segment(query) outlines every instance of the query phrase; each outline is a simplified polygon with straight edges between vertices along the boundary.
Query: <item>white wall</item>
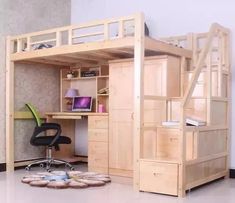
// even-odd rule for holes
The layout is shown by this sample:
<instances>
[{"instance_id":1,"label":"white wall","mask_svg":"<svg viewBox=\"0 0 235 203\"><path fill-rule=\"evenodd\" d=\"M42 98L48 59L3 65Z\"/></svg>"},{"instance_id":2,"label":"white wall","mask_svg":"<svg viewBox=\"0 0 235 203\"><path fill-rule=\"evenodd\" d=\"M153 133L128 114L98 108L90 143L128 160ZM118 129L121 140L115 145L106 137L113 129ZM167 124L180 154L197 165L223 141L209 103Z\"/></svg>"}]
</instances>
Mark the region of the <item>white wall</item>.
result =
<instances>
[{"instance_id":1,"label":"white wall","mask_svg":"<svg viewBox=\"0 0 235 203\"><path fill-rule=\"evenodd\" d=\"M172 36L185 34L191 32L204 32L208 31L210 24L214 22L217 22L231 29L232 33L235 33L235 1L231 0L179 0L175 1L169 0L116 0L72 0L71 3L72 8L71 11L71 23L73 24L87 21L131 14L141 11L145 14L146 20L150 31L150 35L156 37ZM233 135L235 131L233 130L232 136L231 157L231 168L235 168L235 136ZM232 65L233 77L235 74L234 68L235 64L235 54L232 57ZM235 126L235 116L233 110L232 117L232 125ZM235 79L232 79L232 86L235 86ZM232 48L234 51L235 41L232 42ZM233 87L233 99L235 96L235 91Z\"/></svg>"}]
</instances>

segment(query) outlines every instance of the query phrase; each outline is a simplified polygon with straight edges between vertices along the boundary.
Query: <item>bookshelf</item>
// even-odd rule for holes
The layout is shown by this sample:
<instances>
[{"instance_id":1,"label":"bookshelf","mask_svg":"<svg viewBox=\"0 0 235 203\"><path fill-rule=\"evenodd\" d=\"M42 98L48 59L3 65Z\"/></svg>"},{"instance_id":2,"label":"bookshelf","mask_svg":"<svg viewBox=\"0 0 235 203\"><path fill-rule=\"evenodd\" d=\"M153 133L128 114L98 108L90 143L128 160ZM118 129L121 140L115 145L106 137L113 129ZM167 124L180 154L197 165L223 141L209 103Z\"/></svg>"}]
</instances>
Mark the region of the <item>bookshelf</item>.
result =
<instances>
[{"instance_id":1,"label":"bookshelf","mask_svg":"<svg viewBox=\"0 0 235 203\"><path fill-rule=\"evenodd\" d=\"M108 93L109 77L108 65L99 65L101 66L89 67L67 68L61 69L60 77L61 91L60 93L61 97L60 104L61 108L61 112L67 112L71 111L71 106L70 108L68 104L70 99L71 104L71 99L65 97L66 93L70 88L75 89L79 92L77 96L92 96L93 100L92 105L92 112L108 112L108 101L109 95Z\"/></svg>"}]
</instances>

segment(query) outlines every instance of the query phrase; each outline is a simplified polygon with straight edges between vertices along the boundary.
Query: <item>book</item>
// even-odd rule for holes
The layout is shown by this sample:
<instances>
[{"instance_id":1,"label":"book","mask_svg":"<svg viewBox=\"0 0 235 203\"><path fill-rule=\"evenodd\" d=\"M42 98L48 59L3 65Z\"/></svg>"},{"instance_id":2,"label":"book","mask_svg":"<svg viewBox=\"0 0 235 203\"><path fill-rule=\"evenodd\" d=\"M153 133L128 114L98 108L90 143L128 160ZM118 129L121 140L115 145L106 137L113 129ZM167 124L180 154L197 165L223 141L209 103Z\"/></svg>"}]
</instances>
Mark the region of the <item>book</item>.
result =
<instances>
[{"instance_id":1,"label":"book","mask_svg":"<svg viewBox=\"0 0 235 203\"><path fill-rule=\"evenodd\" d=\"M163 121L162 124L162 126L170 127L179 126L179 121Z\"/></svg>"},{"instance_id":2,"label":"book","mask_svg":"<svg viewBox=\"0 0 235 203\"><path fill-rule=\"evenodd\" d=\"M202 120L191 118L186 118L186 125L193 126L205 126L206 124L206 122Z\"/></svg>"},{"instance_id":3,"label":"book","mask_svg":"<svg viewBox=\"0 0 235 203\"><path fill-rule=\"evenodd\" d=\"M108 94L109 90L109 88L108 87L104 87L104 88L98 90L98 94Z\"/></svg>"}]
</instances>

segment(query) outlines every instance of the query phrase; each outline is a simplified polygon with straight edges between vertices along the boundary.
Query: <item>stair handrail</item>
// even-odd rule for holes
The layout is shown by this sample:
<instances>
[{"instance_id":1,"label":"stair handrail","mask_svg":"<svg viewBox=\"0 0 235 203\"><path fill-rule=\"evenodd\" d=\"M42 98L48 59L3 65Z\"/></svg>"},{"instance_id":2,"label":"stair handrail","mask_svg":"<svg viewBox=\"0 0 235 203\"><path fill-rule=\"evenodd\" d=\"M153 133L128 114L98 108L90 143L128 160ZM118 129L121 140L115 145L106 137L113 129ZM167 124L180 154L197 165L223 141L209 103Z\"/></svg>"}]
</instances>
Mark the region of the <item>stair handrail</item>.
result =
<instances>
[{"instance_id":1,"label":"stair handrail","mask_svg":"<svg viewBox=\"0 0 235 203\"><path fill-rule=\"evenodd\" d=\"M218 30L222 31L227 34L229 32L227 29L216 23L213 23L210 28L206 41L205 45L200 54L194 70L192 76L190 83L187 87L187 88L184 94L182 102L182 106L185 107L188 103L195 87L196 83L197 82L202 68L204 64L204 62L206 58L212 44L213 38L216 33Z\"/></svg>"}]
</instances>

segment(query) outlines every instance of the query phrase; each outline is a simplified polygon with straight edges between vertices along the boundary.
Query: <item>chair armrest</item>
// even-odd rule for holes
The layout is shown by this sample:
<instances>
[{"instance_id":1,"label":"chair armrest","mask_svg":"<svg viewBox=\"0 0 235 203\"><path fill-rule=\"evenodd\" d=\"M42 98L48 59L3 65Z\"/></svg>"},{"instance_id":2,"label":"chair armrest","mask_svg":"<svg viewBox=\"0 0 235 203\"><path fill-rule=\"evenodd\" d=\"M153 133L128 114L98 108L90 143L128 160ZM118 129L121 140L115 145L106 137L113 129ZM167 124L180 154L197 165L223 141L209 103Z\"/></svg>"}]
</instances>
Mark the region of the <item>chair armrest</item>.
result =
<instances>
[{"instance_id":1,"label":"chair armrest","mask_svg":"<svg viewBox=\"0 0 235 203\"><path fill-rule=\"evenodd\" d=\"M55 136L53 140L52 141L49 146L53 146L61 134L62 131L61 128L60 124L56 123L42 123L41 127L49 128L48 129L48 130L52 129L57 130L56 134L53 136Z\"/></svg>"},{"instance_id":2,"label":"chair armrest","mask_svg":"<svg viewBox=\"0 0 235 203\"><path fill-rule=\"evenodd\" d=\"M32 137L34 138L39 134L48 130L56 130L56 133L52 136L54 136L54 138L50 144L49 145L49 146L53 146L61 134L61 126L59 124L55 123L44 123L40 126L35 127L34 134Z\"/></svg>"}]
</instances>

